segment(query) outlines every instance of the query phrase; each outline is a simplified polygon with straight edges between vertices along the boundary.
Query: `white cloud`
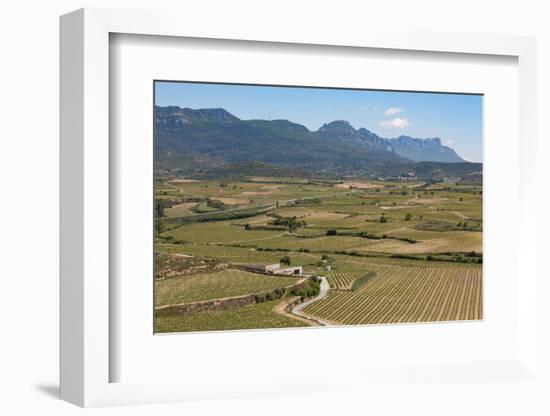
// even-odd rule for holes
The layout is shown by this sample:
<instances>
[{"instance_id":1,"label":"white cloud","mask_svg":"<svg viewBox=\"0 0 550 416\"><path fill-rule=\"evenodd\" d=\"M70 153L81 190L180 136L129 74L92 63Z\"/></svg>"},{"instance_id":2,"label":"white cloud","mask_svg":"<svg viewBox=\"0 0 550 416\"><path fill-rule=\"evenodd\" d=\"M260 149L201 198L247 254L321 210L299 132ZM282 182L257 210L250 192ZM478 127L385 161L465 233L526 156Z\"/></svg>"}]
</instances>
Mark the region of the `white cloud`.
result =
<instances>
[{"instance_id":1,"label":"white cloud","mask_svg":"<svg viewBox=\"0 0 550 416\"><path fill-rule=\"evenodd\" d=\"M379 123L380 126L386 128L396 128L403 129L410 126L410 124L406 118L400 118L398 117L391 120L385 120Z\"/></svg>"},{"instance_id":2,"label":"white cloud","mask_svg":"<svg viewBox=\"0 0 550 416\"><path fill-rule=\"evenodd\" d=\"M454 144L454 140L450 139L446 139L445 141L444 139L444 144L447 145L452 145Z\"/></svg>"},{"instance_id":3,"label":"white cloud","mask_svg":"<svg viewBox=\"0 0 550 416\"><path fill-rule=\"evenodd\" d=\"M384 114L387 116L389 116L397 114L403 111L403 109L395 107L391 107L387 109Z\"/></svg>"}]
</instances>

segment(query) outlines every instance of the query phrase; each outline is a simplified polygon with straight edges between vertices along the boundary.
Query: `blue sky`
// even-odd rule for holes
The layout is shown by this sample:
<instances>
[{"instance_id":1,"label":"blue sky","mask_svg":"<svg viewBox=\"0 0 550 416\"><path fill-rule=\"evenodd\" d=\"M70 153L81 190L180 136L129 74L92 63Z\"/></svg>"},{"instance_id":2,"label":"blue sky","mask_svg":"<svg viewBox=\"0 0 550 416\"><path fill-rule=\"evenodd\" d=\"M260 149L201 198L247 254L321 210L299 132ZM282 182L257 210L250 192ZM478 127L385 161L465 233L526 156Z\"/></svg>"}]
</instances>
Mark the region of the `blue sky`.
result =
<instances>
[{"instance_id":1,"label":"blue sky","mask_svg":"<svg viewBox=\"0 0 550 416\"><path fill-rule=\"evenodd\" d=\"M450 94L314 88L302 88L172 82L155 82L156 105L165 106L171 105L196 109L201 108L223 108L243 120L254 119L285 119L304 125L312 131L333 120L348 120L356 129L364 127L383 137L389 138L404 135L421 138L440 137L443 143L455 149L460 156L472 162L482 162L482 96L478 95Z\"/></svg>"}]
</instances>

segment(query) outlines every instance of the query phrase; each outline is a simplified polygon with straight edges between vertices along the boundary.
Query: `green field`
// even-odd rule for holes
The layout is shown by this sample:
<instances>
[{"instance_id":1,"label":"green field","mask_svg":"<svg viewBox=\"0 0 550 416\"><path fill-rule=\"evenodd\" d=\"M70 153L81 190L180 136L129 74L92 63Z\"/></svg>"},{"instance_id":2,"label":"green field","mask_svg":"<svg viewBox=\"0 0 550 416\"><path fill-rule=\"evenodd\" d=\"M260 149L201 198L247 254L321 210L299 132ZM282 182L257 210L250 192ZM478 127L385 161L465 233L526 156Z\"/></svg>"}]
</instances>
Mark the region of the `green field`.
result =
<instances>
[{"instance_id":1,"label":"green field","mask_svg":"<svg viewBox=\"0 0 550 416\"><path fill-rule=\"evenodd\" d=\"M200 180L169 176L156 178L156 218L155 251L174 259L193 258L189 271L180 267L175 275L155 282L156 306L177 305L264 293L296 284L300 279L295 276L273 276L242 270L250 264L272 264L284 261L303 268L302 280L313 275L326 277L331 289L328 296L307 306L303 314L337 324L367 324L482 319L482 187L478 184L373 181L359 178L337 180L265 177L249 177ZM303 326L305 321L273 311L275 306L289 297L286 292L281 298L234 308L177 314L157 313L156 327L158 332ZM201 261L216 265L216 271L202 273L199 265Z\"/></svg>"},{"instance_id":2,"label":"green field","mask_svg":"<svg viewBox=\"0 0 550 416\"><path fill-rule=\"evenodd\" d=\"M231 297L268 292L278 288L286 287L296 283L296 279L291 277L268 276L237 270L224 270L224 271L171 278L158 281L156 285L156 306L162 306L175 305Z\"/></svg>"}]
</instances>

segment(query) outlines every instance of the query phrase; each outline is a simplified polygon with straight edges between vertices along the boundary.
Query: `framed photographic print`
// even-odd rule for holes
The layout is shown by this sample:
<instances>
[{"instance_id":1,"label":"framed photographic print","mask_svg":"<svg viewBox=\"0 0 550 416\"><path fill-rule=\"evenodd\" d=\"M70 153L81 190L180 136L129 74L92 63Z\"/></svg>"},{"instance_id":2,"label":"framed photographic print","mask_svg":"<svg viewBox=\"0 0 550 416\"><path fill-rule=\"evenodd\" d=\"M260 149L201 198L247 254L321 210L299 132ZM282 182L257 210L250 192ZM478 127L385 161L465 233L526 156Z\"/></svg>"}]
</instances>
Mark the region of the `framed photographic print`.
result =
<instances>
[{"instance_id":1,"label":"framed photographic print","mask_svg":"<svg viewBox=\"0 0 550 416\"><path fill-rule=\"evenodd\" d=\"M209 83L155 81L155 332L169 332L473 320L482 320L482 223L482 95Z\"/></svg>"},{"instance_id":2,"label":"framed photographic print","mask_svg":"<svg viewBox=\"0 0 550 416\"><path fill-rule=\"evenodd\" d=\"M381 399L389 391L406 393L414 383L431 392L460 381L464 391L483 391L487 398L500 396L496 385L540 387L536 360L536 217L527 214L533 201L535 90L533 39L512 36L391 31L380 28L343 28L333 33L313 24L308 32L290 24L283 33L276 24L259 24L243 17L238 34L223 18L205 26L201 20L172 14L85 9L61 18L61 397L83 407L271 395L368 390ZM503 226L516 217L519 227Z\"/></svg>"}]
</instances>

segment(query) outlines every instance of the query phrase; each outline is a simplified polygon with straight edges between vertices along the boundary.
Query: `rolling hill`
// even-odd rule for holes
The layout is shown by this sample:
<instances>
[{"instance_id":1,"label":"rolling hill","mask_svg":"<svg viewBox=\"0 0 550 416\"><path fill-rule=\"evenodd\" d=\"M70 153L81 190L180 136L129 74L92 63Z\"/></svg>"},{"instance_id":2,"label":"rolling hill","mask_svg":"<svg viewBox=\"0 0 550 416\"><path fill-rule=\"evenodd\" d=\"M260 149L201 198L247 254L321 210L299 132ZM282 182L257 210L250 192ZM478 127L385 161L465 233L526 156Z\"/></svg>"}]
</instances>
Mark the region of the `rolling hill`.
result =
<instances>
[{"instance_id":1,"label":"rolling hill","mask_svg":"<svg viewBox=\"0 0 550 416\"><path fill-rule=\"evenodd\" d=\"M224 109L194 109L171 106L165 107L156 106L155 111L155 139L158 167L172 169L177 168L203 173L214 171L220 173L229 168L233 172L239 170L239 166L260 167L264 172L270 165L273 169L296 170L303 173L350 175L399 175L418 171L425 175L451 175L457 171L466 175L481 172L481 165L464 161L452 148L442 145L439 138L422 139L405 136L394 138L383 138L365 128L355 129L347 121L339 120L324 124L318 131L310 131L305 126L286 120L241 120Z\"/></svg>"}]
</instances>

